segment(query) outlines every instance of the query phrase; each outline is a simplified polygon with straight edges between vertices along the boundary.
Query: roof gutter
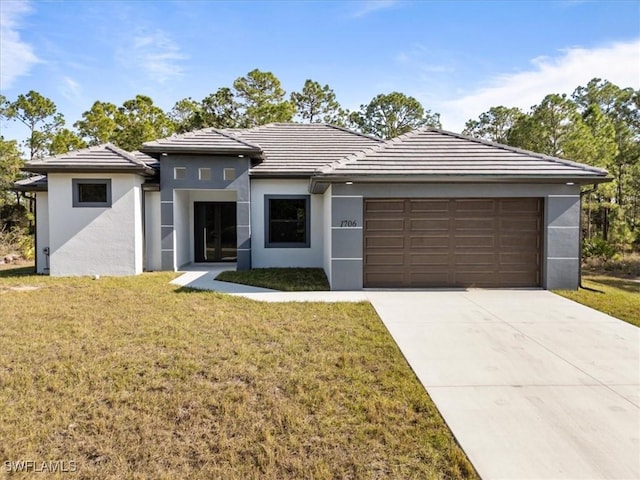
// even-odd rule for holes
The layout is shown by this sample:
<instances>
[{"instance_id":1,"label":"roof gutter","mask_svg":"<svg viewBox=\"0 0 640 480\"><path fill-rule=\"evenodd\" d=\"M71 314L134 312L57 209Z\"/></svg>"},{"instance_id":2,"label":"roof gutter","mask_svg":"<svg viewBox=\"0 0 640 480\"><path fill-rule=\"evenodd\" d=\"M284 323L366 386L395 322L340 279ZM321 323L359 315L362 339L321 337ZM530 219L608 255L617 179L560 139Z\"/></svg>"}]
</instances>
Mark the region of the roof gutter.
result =
<instances>
[{"instance_id":1,"label":"roof gutter","mask_svg":"<svg viewBox=\"0 0 640 480\"><path fill-rule=\"evenodd\" d=\"M155 176L155 169L147 166L133 167L124 167L102 166L97 165L91 166L75 166L39 165L28 164L21 168L21 171L45 174L50 173L127 173L134 173L146 176Z\"/></svg>"},{"instance_id":2,"label":"roof gutter","mask_svg":"<svg viewBox=\"0 0 640 480\"><path fill-rule=\"evenodd\" d=\"M310 193L323 193L331 183L345 183L349 182L366 184L389 183L401 184L432 183L525 183L550 184L564 184L593 185L611 181L612 177L604 176L577 176L513 175L388 175L360 175L356 176L342 175L321 174L310 177Z\"/></svg>"}]
</instances>

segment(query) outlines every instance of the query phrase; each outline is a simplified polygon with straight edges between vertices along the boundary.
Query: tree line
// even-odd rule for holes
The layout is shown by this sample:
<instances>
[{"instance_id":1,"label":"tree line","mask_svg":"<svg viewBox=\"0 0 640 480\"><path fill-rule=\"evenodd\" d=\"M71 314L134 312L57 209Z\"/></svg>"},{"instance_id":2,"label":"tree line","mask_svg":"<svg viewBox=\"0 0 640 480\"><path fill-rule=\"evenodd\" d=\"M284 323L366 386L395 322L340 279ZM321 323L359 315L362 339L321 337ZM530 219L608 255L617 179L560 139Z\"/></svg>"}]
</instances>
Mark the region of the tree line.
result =
<instances>
[{"instance_id":1,"label":"tree line","mask_svg":"<svg viewBox=\"0 0 640 480\"><path fill-rule=\"evenodd\" d=\"M24 160L20 147L24 149L28 160L109 142L129 151L138 149L146 141L208 127L223 128L248 128L274 122L331 123L385 139L392 138L422 126L441 127L440 115L425 108L417 99L399 92L378 95L355 111L342 108L330 86L308 79L299 91L287 93L274 73L254 69L233 82L231 86L221 88L199 100L189 97L178 100L170 111L164 112L149 96L139 95L118 105L97 100L70 129L53 101L34 91L19 95L12 102L0 95L0 118L21 122L29 129L28 137L22 144L0 137L0 206L11 202L10 187L19 176ZM578 86L571 95L550 94L527 111L507 106L495 106L466 123L463 134L552 156L564 158L607 169L613 178L613 182L599 186L595 191L585 189L584 214L585 235L596 255L614 249L620 251L640 243L640 91L615 85L605 80L594 78L585 86Z\"/></svg>"}]
</instances>

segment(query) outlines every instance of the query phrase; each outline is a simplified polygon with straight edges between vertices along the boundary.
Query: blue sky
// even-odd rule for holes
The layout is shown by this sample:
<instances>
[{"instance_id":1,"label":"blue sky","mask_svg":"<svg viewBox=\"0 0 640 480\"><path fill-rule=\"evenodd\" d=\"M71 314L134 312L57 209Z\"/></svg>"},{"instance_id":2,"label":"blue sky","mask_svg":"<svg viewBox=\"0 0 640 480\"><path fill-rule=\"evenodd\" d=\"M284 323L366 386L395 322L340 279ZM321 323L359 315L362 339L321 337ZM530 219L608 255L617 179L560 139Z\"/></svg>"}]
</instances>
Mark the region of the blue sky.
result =
<instances>
[{"instance_id":1,"label":"blue sky","mask_svg":"<svg viewBox=\"0 0 640 480\"><path fill-rule=\"evenodd\" d=\"M396 1L392 0L302 1L115 1L25 1L1 0L0 5L0 92L9 99L33 89L52 99L70 126L97 100L119 104L139 93L148 95L167 112L177 100L188 96L198 100L255 68L274 72L288 92L300 89L307 77L332 87L342 105L354 110L377 94L399 91L417 98L427 108L442 114L443 128L460 132L467 120L498 104L528 108L550 93L569 93L595 76L607 79L623 87L640 88L640 1L541 0L537 1ZM14 123L0 124L4 138L18 138L23 135Z\"/></svg>"}]
</instances>

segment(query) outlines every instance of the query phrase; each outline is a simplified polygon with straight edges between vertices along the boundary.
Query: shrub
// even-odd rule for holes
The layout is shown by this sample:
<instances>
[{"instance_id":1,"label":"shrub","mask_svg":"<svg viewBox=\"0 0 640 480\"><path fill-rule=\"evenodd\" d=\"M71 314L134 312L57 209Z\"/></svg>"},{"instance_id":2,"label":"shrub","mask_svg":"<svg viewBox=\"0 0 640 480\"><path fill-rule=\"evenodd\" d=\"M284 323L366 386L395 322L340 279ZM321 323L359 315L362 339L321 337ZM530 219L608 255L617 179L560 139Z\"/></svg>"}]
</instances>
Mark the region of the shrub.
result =
<instances>
[{"instance_id":1,"label":"shrub","mask_svg":"<svg viewBox=\"0 0 640 480\"><path fill-rule=\"evenodd\" d=\"M10 254L17 254L21 257L28 260L32 260L35 255L35 248L33 235L28 234L26 230L18 227L8 228L4 227L0 229L0 259Z\"/></svg>"},{"instance_id":2,"label":"shrub","mask_svg":"<svg viewBox=\"0 0 640 480\"><path fill-rule=\"evenodd\" d=\"M615 246L601 238L584 239L583 246L583 256L585 259L594 258L604 262L613 259L617 253Z\"/></svg>"}]
</instances>

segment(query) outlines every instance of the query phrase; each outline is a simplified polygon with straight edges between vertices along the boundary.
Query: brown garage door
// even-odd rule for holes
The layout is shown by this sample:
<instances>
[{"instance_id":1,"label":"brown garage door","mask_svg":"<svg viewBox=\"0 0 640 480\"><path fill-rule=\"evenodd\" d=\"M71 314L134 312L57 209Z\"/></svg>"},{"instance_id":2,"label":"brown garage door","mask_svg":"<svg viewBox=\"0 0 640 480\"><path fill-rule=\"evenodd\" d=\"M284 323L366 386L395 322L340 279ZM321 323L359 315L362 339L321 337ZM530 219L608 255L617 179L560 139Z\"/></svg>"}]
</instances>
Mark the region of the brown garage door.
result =
<instances>
[{"instance_id":1,"label":"brown garage door","mask_svg":"<svg viewBox=\"0 0 640 480\"><path fill-rule=\"evenodd\" d=\"M366 199L364 205L364 286L369 287L524 287L540 285L540 270L542 198L502 198L498 199Z\"/></svg>"}]
</instances>

